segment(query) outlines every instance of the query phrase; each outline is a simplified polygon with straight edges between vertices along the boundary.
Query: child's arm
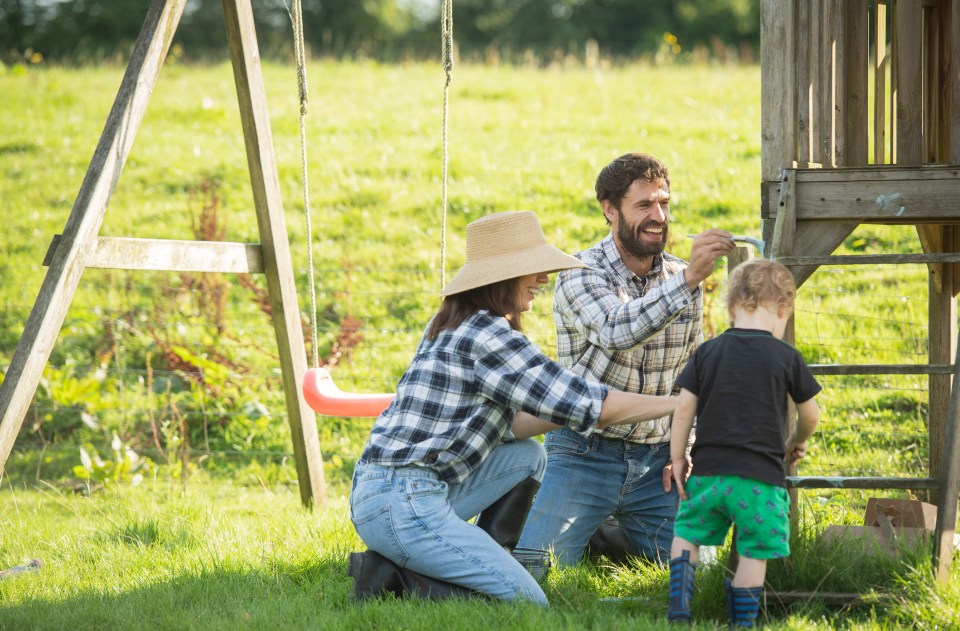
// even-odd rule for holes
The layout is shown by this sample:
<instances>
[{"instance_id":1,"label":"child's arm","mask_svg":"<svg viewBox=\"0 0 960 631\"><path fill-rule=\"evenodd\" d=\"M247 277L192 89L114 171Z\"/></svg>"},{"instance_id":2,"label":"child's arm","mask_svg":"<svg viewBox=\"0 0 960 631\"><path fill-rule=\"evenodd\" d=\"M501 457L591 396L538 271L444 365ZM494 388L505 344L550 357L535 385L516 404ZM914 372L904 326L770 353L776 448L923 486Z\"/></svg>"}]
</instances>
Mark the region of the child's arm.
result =
<instances>
[{"instance_id":1,"label":"child's arm","mask_svg":"<svg viewBox=\"0 0 960 631\"><path fill-rule=\"evenodd\" d=\"M788 462L792 464L805 456L807 448L807 441L815 430L819 421L819 409L815 397L797 405L798 419L793 433L786 441L785 450Z\"/></svg>"},{"instance_id":2,"label":"child's arm","mask_svg":"<svg viewBox=\"0 0 960 631\"><path fill-rule=\"evenodd\" d=\"M681 389L676 409L673 416L671 427L670 452L671 456L673 480L676 484L680 498L686 500L687 498L684 485L689 474L690 464L687 454L688 441L695 415L697 402L697 396L685 389Z\"/></svg>"}]
</instances>

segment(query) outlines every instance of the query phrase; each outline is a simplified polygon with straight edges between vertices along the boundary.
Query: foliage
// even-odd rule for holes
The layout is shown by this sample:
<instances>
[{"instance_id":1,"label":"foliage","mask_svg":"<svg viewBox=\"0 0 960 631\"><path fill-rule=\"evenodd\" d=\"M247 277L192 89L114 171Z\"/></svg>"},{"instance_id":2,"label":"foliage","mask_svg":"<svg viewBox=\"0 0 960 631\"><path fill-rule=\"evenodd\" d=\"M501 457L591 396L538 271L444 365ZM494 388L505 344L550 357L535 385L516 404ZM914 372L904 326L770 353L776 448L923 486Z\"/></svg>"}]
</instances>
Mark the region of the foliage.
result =
<instances>
[{"instance_id":1,"label":"foliage","mask_svg":"<svg viewBox=\"0 0 960 631\"><path fill-rule=\"evenodd\" d=\"M603 56L618 59L651 57L658 51L663 33L674 33L686 56L696 51L699 60L711 57L723 61L752 60L759 45L759 0L713 0L709 3L681 0L455 0L454 38L462 57L470 59L501 59L516 62L551 62L569 56L583 60L590 41ZM89 0L34 2L19 0L0 0L0 60L12 64L33 52L58 63L84 63L115 59L128 53L139 32L148 4L145 0ZM304 34L311 53L341 59L373 59L394 62L412 58L437 58L440 49L439 0L328 0L303 3ZM174 60L223 59L227 44L220 0L194 0L187 3L171 49ZM253 3L260 48L268 58L288 59L291 31L287 0Z\"/></svg>"},{"instance_id":2,"label":"foliage","mask_svg":"<svg viewBox=\"0 0 960 631\"><path fill-rule=\"evenodd\" d=\"M153 463L149 458L143 458L123 443L115 433L111 445L113 453L113 459L104 460L99 455L93 445L88 443L80 447L80 456L81 464L74 467L73 472L76 477L89 483L100 483L127 484L135 486L143 482L145 474L150 474L154 468Z\"/></svg>"}]
</instances>

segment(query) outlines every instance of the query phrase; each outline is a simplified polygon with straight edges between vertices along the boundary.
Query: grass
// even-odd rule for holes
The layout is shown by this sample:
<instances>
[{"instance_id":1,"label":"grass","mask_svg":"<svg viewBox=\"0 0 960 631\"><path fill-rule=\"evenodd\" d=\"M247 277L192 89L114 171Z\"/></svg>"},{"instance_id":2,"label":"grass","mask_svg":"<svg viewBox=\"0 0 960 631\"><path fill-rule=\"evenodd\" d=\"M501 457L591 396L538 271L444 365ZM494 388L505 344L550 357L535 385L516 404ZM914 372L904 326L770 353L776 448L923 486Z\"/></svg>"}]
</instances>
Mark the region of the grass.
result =
<instances>
[{"instance_id":1,"label":"grass","mask_svg":"<svg viewBox=\"0 0 960 631\"><path fill-rule=\"evenodd\" d=\"M209 629L245 628L338 629L351 628L416 629L667 628L664 617L668 576L664 568L642 564L619 566L590 563L551 573L545 587L552 606L545 612L534 606L471 602L418 603L390 600L357 604L349 600L350 581L345 572L347 554L362 547L348 520L342 484L337 487L324 511L305 511L293 486L245 486L222 481L192 484L185 492L178 482L159 478L139 488L109 491L86 497L51 487L25 489L7 482L0 496L0 564L6 567L39 557L44 563L43 569L0 581L0 629L107 629L139 627ZM909 553L904 564L846 547L823 547L814 535L817 523L794 543L794 554L790 561L771 563L770 584L828 591L868 591L866 602L842 611L810 599L784 609L769 607L771 629L849 629L948 628L960 622L956 582L937 590L931 584L925 553ZM725 615L721 593L723 569L717 564L698 571L695 610L701 629L725 628Z\"/></svg>"},{"instance_id":2,"label":"grass","mask_svg":"<svg viewBox=\"0 0 960 631\"><path fill-rule=\"evenodd\" d=\"M667 578L662 568L585 566L554 574L547 587L551 610L474 603L348 603L345 555L361 547L348 521L344 488L372 420L319 418L330 507L311 513L300 508L271 326L252 290L229 280L222 331L203 314L210 295L178 274L86 270L0 488L0 570L40 556L47 564L40 572L0 581L0 628L131 628L149 621L163 628L528 628L662 628ZM449 277L463 261L464 225L485 213L519 208L537 210L550 241L571 252L589 246L607 232L591 192L596 172L613 157L632 150L646 150L670 164L674 197L670 251L689 255L688 234L713 226L759 237L759 68L625 66L598 70L488 67L460 64L451 91L449 207L444 266ZM440 144L442 69L430 64L387 65L315 61L310 64L309 164L321 347L329 349L347 315L361 320L363 339L333 371L346 390L387 391L394 387L436 302L441 275ZM0 367L8 363L45 273L40 263L52 235L62 231L124 71L106 66L83 69L11 67L0 71L0 211L6 237L0 241ZM102 235L190 239L200 210L214 201L229 241L258 241L230 66L166 66L100 230ZM923 554L892 563L818 545L818 535L828 524L856 524L863 514L864 491L802 491L803 526L790 562L771 566L770 583L778 589L839 590L868 587L895 595L839 613L813 601L776 614L771 628L947 628L957 625L957 581L936 588ZM801 289L796 309L797 344L810 363L906 363L926 361L926 270L921 266L860 268L820 269ZM926 425L926 379L917 376L823 377L823 421L800 472L807 474L925 476L930 448ZM150 485L79 496L65 490L82 441L108 444L112 432L161 463L160 447L175 447L181 418L193 423L186 482L169 479L172 467L162 467ZM294 268L305 313L308 294L295 70L266 63L264 75ZM156 367L157 340L171 340L206 362L228 354L229 377L215 396L185 384L183 375ZM920 251L912 227L863 226L847 239L840 252ZM718 569L699 573L701 628L723 627ZM548 354L554 347L549 301L540 300L524 325ZM720 287L708 293L707 328L713 335L727 327ZM202 443L208 431L221 437L213 447ZM96 431L84 425L81 411L97 422Z\"/></svg>"}]
</instances>

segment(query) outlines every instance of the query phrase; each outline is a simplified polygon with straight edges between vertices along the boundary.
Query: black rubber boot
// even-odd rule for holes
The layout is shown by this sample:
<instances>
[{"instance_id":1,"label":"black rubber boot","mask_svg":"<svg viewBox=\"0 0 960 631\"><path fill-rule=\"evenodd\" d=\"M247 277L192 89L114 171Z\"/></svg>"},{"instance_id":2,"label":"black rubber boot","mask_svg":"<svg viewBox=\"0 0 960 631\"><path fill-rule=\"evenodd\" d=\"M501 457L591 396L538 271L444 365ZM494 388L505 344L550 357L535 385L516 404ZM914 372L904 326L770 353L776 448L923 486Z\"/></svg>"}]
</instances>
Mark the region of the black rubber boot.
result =
<instances>
[{"instance_id":1,"label":"black rubber boot","mask_svg":"<svg viewBox=\"0 0 960 631\"><path fill-rule=\"evenodd\" d=\"M485 594L457 585L429 577L401 567L373 550L360 553L350 553L347 573L354 579L354 585L349 597L354 600L364 600L392 594L398 598L413 597L429 600L456 598L488 598Z\"/></svg>"},{"instance_id":2,"label":"black rubber boot","mask_svg":"<svg viewBox=\"0 0 960 631\"><path fill-rule=\"evenodd\" d=\"M741 588L733 587L731 582L728 578L726 581L727 599L730 616L730 628L754 627L759 613L761 599L763 591L763 587L747 587Z\"/></svg>"},{"instance_id":3,"label":"black rubber boot","mask_svg":"<svg viewBox=\"0 0 960 631\"><path fill-rule=\"evenodd\" d=\"M640 552L635 546L627 533L615 517L608 517L597 529L588 542L587 551L588 558L594 559L602 555L606 557L611 561L617 563L625 563L629 558L642 556Z\"/></svg>"},{"instance_id":4,"label":"black rubber boot","mask_svg":"<svg viewBox=\"0 0 960 631\"><path fill-rule=\"evenodd\" d=\"M670 570L668 620L672 623L684 623L689 624L692 620L692 612L691 605L694 586L694 576L697 564L690 562L690 552L685 549L679 557L670 560Z\"/></svg>"},{"instance_id":5,"label":"black rubber boot","mask_svg":"<svg viewBox=\"0 0 960 631\"><path fill-rule=\"evenodd\" d=\"M487 508L481 512L476 521L476 525L486 532L500 545L512 552L517 543L536 494L540 486L540 482L531 477L522 481Z\"/></svg>"}]
</instances>

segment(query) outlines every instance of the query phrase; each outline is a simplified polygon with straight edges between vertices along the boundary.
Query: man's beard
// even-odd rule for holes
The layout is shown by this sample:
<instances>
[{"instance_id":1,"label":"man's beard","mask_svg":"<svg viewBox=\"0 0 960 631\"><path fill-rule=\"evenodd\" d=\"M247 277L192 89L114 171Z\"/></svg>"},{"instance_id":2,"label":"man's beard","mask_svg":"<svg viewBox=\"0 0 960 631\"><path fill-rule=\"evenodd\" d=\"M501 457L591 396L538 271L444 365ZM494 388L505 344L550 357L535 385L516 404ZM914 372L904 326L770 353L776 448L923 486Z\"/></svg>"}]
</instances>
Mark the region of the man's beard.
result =
<instances>
[{"instance_id":1,"label":"man's beard","mask_svg":"<svg viewBox=\"0 0 960 631\"><path fill-rule=\"evenodd\" d=\"M638 258L644 258L659 255L664 251L668 233L668 225L651 220L647 220L635 228L627 223L624 219L622 212L618 211L620 220L618 226L617 233L621 246L631 255ZM648 227L662 227L661 241L653 243L642 240L638 234Z\"/></svg>"}]
</instances>

